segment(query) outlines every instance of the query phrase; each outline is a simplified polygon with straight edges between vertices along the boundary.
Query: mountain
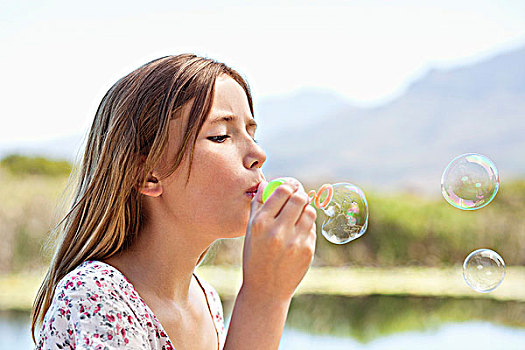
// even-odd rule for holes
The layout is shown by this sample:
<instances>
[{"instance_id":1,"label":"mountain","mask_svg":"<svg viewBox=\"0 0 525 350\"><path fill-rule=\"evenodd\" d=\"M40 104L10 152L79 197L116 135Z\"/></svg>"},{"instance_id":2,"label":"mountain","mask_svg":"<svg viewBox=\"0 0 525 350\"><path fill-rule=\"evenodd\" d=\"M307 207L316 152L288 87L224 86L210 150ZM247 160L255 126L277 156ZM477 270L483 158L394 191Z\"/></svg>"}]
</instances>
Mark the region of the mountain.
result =
<instances>
[{"instance_id":1,"label":"mountain","mask_svg":"<svg viewBox=\"0 0 525 350\"><path fill-rule=\"evenodd\" d=\"M473 152L484 154L493 160L499 169L502 180L525 176L525 47L469 66L446 70L431 70L418 81L414 82L400 98L380 107L368 109L348 108L318 116L318 121L301 130L285 129L263 140L262 144L270 156L264 168L269 177L285 175L297 177L303 181L343 181L352 182L366 188L375 188L388 191L405 190L423 191L430 194L439 194L441 174L449 161L459 154ZM277 119L285 119L286 114L272 116Z\"/></svg>"},{"instance_id":2,"label":"mountain","mask_svg":"<svg viewBox=\"0 0 525 350\"><path fill-rule=\"evenodd\" d=\"M356 108L341 96L326 90L304 89L289 95L267 98L255 103L256 119L260 125L257 137L268 156L264 169L267 178L282 176L294 176L306 183L343 181L357 184L365 190L374 189L391 192L407 190L439 196L441 174L448 163L457 155L472 152L484 154L493 160L499 170L502 182L512 177L525 177L525 47L471 65L445 70L433 69L409 87L403 95L387 104L374 108ZM37 153L73 160L82 142L83 134L66 138L16 147L12 145L0 145L0 157L15 149L24 153Z\"/></svg>"},{"instance_id":3,"label":"mountain","mask_svg":"<svg viewBox=\"0 0 525 350\"><path fill-rule=\"evenodd\" d=\"M349 110L353 108L345 98L327 90L322 90L310 88L305 88L291 94L265 98L259 103L255 102L255 118L261 124L261 128L257 131L259 138L266 138L274 134L280 130L287 130L302 129L308 126L315 125L324 116L332 114L342 110Z\"/></svg>"}]
</instances>

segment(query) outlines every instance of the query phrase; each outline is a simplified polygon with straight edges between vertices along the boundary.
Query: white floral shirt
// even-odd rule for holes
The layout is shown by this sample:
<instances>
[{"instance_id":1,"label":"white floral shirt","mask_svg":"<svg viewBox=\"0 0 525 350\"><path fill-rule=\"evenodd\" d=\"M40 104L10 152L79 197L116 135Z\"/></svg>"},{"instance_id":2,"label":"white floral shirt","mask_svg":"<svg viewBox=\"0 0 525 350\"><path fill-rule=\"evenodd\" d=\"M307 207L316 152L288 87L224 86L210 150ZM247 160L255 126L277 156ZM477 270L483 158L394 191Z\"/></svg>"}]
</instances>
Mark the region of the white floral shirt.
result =
<instances>
[{"instance_id":1,"label":"white floral shirt","mask_svg":"<svg viewBox=\"0 0 525 350\"><path fill-rule=\"evenodd\" d=\"M134 287L121 272L112 266L103 262L90 260L83 263L65 276L57 285L52 303L45 316L37 343L36 349L92 349L96 350L125 349L158 349L167 350L175 348L158 319L138 294ZM212 286L195 276L205 294L219 339L218 349L222 349L225 339L225 335L222 305L218 294Z\"/></svg>"}]
</instances>

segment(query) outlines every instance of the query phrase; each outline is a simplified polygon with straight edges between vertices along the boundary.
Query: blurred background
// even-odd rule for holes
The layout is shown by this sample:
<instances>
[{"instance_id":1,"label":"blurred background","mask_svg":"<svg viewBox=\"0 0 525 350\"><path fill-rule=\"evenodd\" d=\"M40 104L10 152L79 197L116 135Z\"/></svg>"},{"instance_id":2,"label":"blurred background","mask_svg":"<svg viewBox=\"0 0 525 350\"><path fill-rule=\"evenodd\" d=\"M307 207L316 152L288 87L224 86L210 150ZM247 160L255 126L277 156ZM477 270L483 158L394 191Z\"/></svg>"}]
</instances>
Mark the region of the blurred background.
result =
<instances>
[{"instance_id":1,"label":"blurred background","mask_svg":"<svg viewBox=\"0 0 525 350\"><path fill-rule=\"evenodd\" d=\"M2 105L0 140L0 349L30 349L29 316L32 301L52 253L52 243L45 240L67 207L69 173L82 151L83 141L102 96L116 80L146 62L160 56L190 52L223 61L243 74L251 85L259 127L257 138L269 157L263 168L267 178L295 176L310 190L324 183L351 182L364 189L370 208L370 223L366 235L342 247L328 242L319 235L314 263L294 298L281 344L281 349L443 349L469 349L479 347L508 350L525 348L525 91L525 2L520 0L362 1L178 1L93 1L81 3L60 0L35 2L2 0L0 6L2 53L0 57L0 97ZM455 156L470 152L482 153L494 161L500 173L501 189L489 207L466 213L447 204L440 194L440 178L445 167ZM218 289L228 316L240 281L242 239L217 241L199 271ZM496 250L507 263L507 276L499 288L487 294L473 292L464 282L460 268L467 254L480 247Z\"/></svg>"}]
</instances>

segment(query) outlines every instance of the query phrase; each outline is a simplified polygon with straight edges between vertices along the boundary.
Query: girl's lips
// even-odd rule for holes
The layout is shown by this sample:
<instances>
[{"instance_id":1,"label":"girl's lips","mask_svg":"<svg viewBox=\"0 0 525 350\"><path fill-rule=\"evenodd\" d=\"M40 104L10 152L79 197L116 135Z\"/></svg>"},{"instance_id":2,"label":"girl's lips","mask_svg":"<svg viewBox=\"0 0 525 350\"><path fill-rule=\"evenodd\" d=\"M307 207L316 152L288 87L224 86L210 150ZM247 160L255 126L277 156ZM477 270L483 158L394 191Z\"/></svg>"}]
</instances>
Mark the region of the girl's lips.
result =
<instances>
[{"instance_id":1,"label":"girl's lips","mask_svg":"<svg viewBox=\"0 0 525 350\"><path fill-rule=\"evenodd\" d=\"M246 191L247 193L250 192L254 192L256 193L259 186L259 183L254 186L250 188Z\"/></svg>"},{"instance_id":2,"label":"girl's lips","mask_svg":"<svg viewBox=\"0 0 525 350\"><path fill-rule=\"evenodd\" d=\"M245 193L251 198L255 197L255 196L257 193L258 188L260 184L261 183L258 183L254 186L253 186L247 190L246 191Z\"/></svg>"}]
</instances>

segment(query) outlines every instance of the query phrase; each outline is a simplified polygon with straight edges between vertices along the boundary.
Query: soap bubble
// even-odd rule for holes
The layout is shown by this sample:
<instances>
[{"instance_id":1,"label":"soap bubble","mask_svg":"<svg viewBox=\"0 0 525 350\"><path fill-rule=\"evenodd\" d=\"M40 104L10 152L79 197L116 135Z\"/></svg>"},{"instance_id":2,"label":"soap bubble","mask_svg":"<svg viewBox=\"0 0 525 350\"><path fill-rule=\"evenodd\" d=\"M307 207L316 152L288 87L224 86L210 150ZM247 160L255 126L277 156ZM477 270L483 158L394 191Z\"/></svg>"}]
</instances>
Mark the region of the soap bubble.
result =
<instances>
[{"instance_id":1,"label":"soap bubble","mask_svg":"<svg viewBox=\"0 0 525 350\"><path fill-rule=\"evenodd\" d=\"M505 275L505 263L499 254L489 249L479 249L469 254L465 260L463 266L463 275L466 282L470 287L476 291L484 293L492 291L502 283Z\"/></svg>"},{"instance_id":2,"label":"soap bubble","mask_svg":"<svg viewBox=\"0 0 525 350\"><path fill-rule=\"evenodd\" d=\"M472 153L457 156L449 163L444 172L441 181L441 188L444 198L454 207L464 210L472 210L479 209L489 204L495 197L499 188L499 176L496 167L492 161L483 155Z\"/></svg>"},{"instance_id":3,"label":"soap bubble","mask_svg":"<svg viewBox=\"0 0 525 350\"><path fill-rule=\"evenodd\" d=\"M366 232L368 224L368 206L366 198L362 190L358 187L349 183L339 183L331 185L333 190L333 196L329 202L321 208L327 218L322 225L322 233L325 238L332 243L339 244L345 244L360 237ZM329 194L324 194L321 189L319 195L321 197L319 202L323 202Z\"/></svg>"}]
</instances>

